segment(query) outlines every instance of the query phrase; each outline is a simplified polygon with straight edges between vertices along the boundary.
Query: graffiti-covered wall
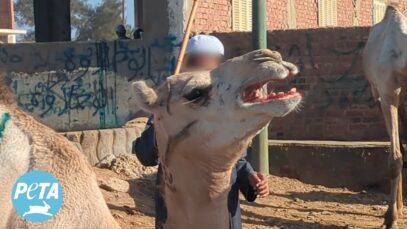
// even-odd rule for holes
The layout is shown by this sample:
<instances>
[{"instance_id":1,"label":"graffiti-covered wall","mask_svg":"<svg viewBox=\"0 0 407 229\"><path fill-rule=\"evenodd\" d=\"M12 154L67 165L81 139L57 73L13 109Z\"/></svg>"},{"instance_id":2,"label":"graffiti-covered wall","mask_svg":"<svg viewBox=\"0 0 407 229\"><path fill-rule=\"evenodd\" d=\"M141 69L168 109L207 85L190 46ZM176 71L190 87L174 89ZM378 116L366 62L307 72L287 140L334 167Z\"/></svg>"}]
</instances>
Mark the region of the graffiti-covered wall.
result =
<instances>
[{"instance_id":1,"label":"graffiti-covered wall","mask_svg":"<svg viewBox=\"0 0 407 229\"><path fill-rule=\"evenodd\" d=\"M369 28L357 27L359 28L341 28L274 31L269 33L268 40L269 47L282 53L283 57L299 66L301 73L290 81L289 85L273 85L272 89L277 90L295 86L305 95L301 110L271 123L270 128L271 138L283 139L338 140L381 140L387 137L380 111L371 96L370 87L364 76L361 55L369 33ZM251 50L251 33L225 33L223 34L216 34L225 44L228 57L239 55Z\"/></svg>"},{"instance_id":2,"label":"graffiti-covered wall","mask_svg":"<svg viewBox=\"0 0 407 229\"><path fill-rule=\"evenodd\" d=\"M124 41L120 40L109 42L71 42L32 44L0 45L0 68L5 68L12 79L12 86L15 92L19 106L52 127L60 131L65 131L119 127L135 116L139 111L132 98L133 94L130 82L141 79L147 79L157 84L174 71L176 59L175 54L180 42L176 36L165 36L147 40Z\"/></svg>"},{"instance_id":3,"label":"graffiti-covered wall","mask_svg":"<svg viewBox=\"0 0 407 229\"><path fill-rule=\"evenodd\" d=\"M120 127L129 120L137 116L140 111L134 103L131 82L142 79L146 79L157 85L174 71L184 26L184 5L182 0L155 0L143 2L143 23L139 25L143 30L143 39L137 40L125 40L90 42L26 43L11 45L0 45L0 70L6 70L11 78L13 87L19 106L38 119L59 131L69 131L112 128Z\"/></svg>"}]
</instances>

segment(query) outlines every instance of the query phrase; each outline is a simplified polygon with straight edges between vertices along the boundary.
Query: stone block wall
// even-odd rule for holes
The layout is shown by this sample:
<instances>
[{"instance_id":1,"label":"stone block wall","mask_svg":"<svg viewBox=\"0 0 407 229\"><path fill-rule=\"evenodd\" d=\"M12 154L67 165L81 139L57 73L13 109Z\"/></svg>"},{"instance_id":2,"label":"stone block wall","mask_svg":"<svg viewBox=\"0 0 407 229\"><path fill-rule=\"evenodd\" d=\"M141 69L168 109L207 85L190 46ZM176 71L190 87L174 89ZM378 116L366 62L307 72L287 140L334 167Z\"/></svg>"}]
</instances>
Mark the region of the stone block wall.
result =
<instances>
[{"instance_id":1,"label":"stone block wall","mask_svg":"<svg viewBox=\"0 0 407 229\"><path fill-rule=\"evenodd\" d=\"M112 160L124 154L132 154L132 147L133 143L142 133L145 127L145 122L141 122L133 125L126 126L122 128L95 130L90 130L60 133L64 136L78 147L85 155L91 165L110 164Z\"/></svg>"}]
</instances>

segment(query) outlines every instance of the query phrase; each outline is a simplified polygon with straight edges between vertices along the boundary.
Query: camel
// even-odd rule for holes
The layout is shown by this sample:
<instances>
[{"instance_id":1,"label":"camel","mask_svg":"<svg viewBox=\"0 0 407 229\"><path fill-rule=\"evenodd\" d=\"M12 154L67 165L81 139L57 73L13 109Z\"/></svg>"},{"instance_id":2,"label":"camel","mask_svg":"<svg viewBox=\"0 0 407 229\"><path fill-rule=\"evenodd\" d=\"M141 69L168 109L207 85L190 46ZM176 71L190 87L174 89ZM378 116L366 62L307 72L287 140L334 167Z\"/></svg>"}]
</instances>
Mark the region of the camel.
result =
<instances>
[{"instance_id":1,"label":"camel","mask_svg":"<svg viewBox=\"0 0 407 229\"><path fill-rule=\"evenodd\" d=\"M0 161L0 228L28 228L32 229L57 228L100 228L109 229L120 228L110 213L97 183L96 176L82 153L73 144L50 128L38 122L17 107L12 93L7 84L5 74L0 74L0 117L7 117L7 119L0 119ZM64 198L60 211L50 220L40 223L31 223L21 218L13 208L11 200L11 191L14 184L21 175L34 170L39 170L49 172L57 178L62 186Z\"/></svg>"},{"instance_id":2,"label":"camel","mask_svg":"<svg viewBox=\"0 0 407 229\"><path fill-rule=\"evenodd\" d=\"M388 161L388 175L391 181L391 189L388 209L385 215L384 228L398 228L397 223L398 216L402 214L403 204L402 181L403 155L403 149L400 144L400 137L399 130L403 131L402 124L398 119L399 115L403 116L404 110L403 103L405 99L407 87L407 19L399 10L397 4L392 4L387 7L384 19L379 23L372 27L363 55L363 63L366 76L371 86L372 96L379 102L385 121L387 131L390 137L391 145L391 150Z\"/></svg>"},{"instance_id":3,"label":"camel","mask_svg":"<svg viewBox=\"0 0 407 229\"><path fill-rule=\"evenodd\" d=\"M166 229L187 229L191 228L200 229L208 228L219 229L229 228L229 217L227 207L227 197L230 187L231 169L247 148L250 141L273 117L282 117L296 109L302 98L301 94L294 88L287 92L272 92L267 95L262 95L260 89L269 83L285 80L289 76L297 74L298 70L296 66L283 60L279 53L265 49L255 51L239 57L229 60L213 71L188 72L168 77L156 90L144 81L133 82L136 104L144 110L153 114L156 131L156 137L160 160L163 171L163 181L160 186L167 208L167 220L164 225Z\"/></svg>"}]
</instances>

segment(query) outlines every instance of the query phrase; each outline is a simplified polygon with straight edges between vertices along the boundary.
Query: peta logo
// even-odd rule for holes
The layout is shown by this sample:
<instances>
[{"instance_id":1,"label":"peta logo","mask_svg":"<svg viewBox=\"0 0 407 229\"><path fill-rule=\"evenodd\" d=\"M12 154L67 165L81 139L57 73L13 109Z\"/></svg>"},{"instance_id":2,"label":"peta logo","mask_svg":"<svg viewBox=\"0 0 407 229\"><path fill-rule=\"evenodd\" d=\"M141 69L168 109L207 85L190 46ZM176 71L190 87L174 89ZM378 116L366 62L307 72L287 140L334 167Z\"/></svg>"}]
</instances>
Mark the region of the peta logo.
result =
<instances>
[{"instance_id":1,"label":"peta logo","mask_svg":"<svg viewBox=\"0 0 407 229\"><path fill-rule=\"evenodd\" d=\"M27 221L36 222L41 222L49 220L58 213L62 205L63 197L62 187L56 178L48 172L40 171L32 171L21 176L13 186L12 195L12 203L18 214Z\"/></svg>"}]
</instances>

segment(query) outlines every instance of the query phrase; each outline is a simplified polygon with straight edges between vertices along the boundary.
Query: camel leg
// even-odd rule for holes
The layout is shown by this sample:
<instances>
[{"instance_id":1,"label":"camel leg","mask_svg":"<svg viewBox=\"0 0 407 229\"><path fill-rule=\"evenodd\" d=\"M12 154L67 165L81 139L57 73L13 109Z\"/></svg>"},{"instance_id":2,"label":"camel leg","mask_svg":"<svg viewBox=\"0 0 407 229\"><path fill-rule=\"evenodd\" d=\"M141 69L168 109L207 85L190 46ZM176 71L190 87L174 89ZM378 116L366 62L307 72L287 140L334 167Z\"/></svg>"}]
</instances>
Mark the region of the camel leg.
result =
<instances>
[{"instance_id":1,"label":"camel leg","mask_svg":"<svg viewBox=\"0 0 407 229\"><path fill-rule=\"evenodd\" d=\"M400 147L398 123L398 112L399 98L397 93L393 94L395 95L381 101L381 106L383 114L385 119L386 127L390 137L391 143L391 152L389 156L388 163L389 174L391 181L391 191L389 201L389 206L387 211L385 215L385 227L389 229L397 229L398 209L402 207L402 201L400 202L401 197L399 196L402 194L399 189L400 189L401 174L403 161Z\"/></svg>"},{"instance_id":2,"label":"camel leg","mask_svg":"<svg viewBox=\"0 0 407 229\"><path fill-rule=\"evenodd\" d=\"M403 214L403 207L404 203L403 198L403 175L401 171L400 173L399 182L397 196L397 204L398 214L400 218Z\"/></svg>"},{"instance_id":3,"label":"camel leg","mask_svg":"<svg viewBox=\"0 0 407 229\"><path fill-rule=\"evenodd\" d=\"M401 91L399 104L400 102L401 106L399 105L398 111L399 121L399 135L400 147L402 155L403 166L402 171L400 175L399 186L397 197L397 203L398 213L400 217L403 215L403 210L404 198L403 200L404 192L404 183L403 179L404 175L404 164L405 150L403 146L403 144L407 144L407 137L405 121L406 119L406 113L404 107L404 102L406 98L406 94L404 88Z\"/></svg>"}]
</instances>

